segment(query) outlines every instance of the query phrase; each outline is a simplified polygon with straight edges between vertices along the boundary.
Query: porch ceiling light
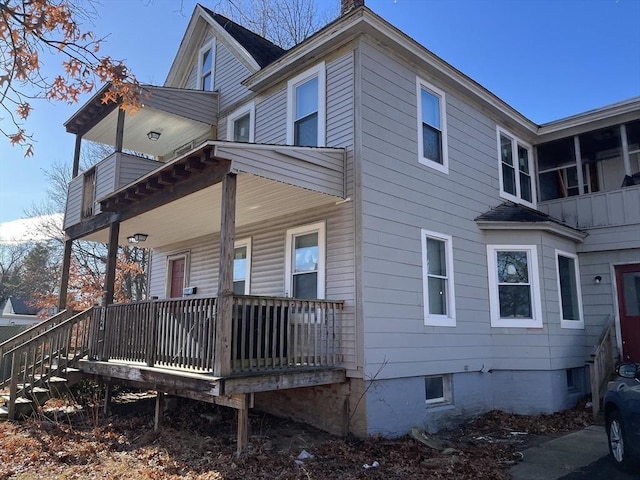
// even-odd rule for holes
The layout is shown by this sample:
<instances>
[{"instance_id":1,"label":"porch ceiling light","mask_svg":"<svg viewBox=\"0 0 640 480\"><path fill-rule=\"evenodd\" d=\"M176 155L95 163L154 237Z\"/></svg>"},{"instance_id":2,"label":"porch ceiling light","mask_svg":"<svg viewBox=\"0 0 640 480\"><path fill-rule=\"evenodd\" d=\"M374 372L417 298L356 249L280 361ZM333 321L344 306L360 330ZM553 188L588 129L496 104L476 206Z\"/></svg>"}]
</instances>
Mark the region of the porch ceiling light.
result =
<instances>
[{"instance_id":1,"label":"porch ceiling light","mask_svg":"<svg viewBox=\"0 0 640 480\"><path fill-rule=\"evenodd\" d=\"M147 134L148 139L152 141L157 141L160 137L161 133L159 132L153 131L149 131Z\"/></svg>"},{"instance_id":2,"label":"porch ceiling light","mask_svg":"<svg viewBox=\"0 0 640 480\"><path fill-rule=\"evenodd\" d=\"M146 241L147 237L148 239L148 234L140 233L134 233L136 234L127 237L128 242L134 244L135 244Z\"/></svg>"}]
</instances>

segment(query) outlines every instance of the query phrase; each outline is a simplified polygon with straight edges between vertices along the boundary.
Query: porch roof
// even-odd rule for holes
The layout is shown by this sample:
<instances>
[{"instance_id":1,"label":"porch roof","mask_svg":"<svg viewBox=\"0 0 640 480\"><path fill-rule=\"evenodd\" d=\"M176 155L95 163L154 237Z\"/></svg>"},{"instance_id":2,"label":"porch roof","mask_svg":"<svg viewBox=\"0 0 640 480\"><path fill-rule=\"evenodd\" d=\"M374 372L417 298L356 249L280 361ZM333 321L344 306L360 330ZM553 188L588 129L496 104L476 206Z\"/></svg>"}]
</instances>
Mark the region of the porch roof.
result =
<instances>
[{"instance_id":1,"label":"porch roof","mask_svg":"<svg viewBox=\"0 0 640 480\"><path fill-rule=\"evenodd\" d=\"M209 141L178 158L161 165L155 170L109 195L98 200L102 212L116 216L120 222L119 243L125 244L127 237L135 233L143 232L149 235L144 247L154 247L199 237L219 231L220 225L221 179L229 172L239 174L236 205L236 225L241 226L334 203L344 198L344 168L345 150L341 148L322 148ZM107 240L106 223L82 236L87 240L103 242Z\"/></svg>"},{"instance_id":2,"label":"porch roof","mask_svg":"<svg viewBox=\"0 0 640 480\"><path fill-rule=\"evenodd\" d=\"M211 126L217 124L218 110L218 92L212 92L146 85L140 87L141 107L134 113L129 111L125 112L125 126L123 140L123 148L155 156L165 155L183 146L185 138L198 138L211 133ZM113 102L103 103L102 99L111 85L107 83L64 124L67 132L79 135L84 139L115 146L119 105ZM146 134L151 131L160 133L160 138L154 141L150 140Z\"/></svg>"}]
</instances>

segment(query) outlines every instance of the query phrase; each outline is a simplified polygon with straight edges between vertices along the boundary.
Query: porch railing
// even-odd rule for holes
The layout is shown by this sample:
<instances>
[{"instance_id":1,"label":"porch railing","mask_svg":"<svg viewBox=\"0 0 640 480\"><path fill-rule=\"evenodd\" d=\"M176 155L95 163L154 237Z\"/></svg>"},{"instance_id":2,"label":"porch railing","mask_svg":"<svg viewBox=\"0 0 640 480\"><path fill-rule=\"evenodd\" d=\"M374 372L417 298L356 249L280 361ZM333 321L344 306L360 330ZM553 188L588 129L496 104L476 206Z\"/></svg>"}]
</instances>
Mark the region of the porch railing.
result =
<instances>
[{"instance_id":1,"label":"porch railing","mask_svg":"<svg viewBox=\"0 0 640 480\"><path fill-rule=\"evenodd\" d=\"M614 329L614 319L611 317L605 327L596 346L594 346L591 356L587 363L589 366L592 395L592 406L594 418L598 415L606 386L615 367L613 339Z\"/></svg>"},{"instance_id":2,"label":"porch railing","mask_svg":"<svg viewBox=\"0 0 640 480\"><path fill-rule=\"evenodd\" d=\"M90 357L105 361L114 360L206 372L214 371L216 330L216 298L195 298L193 299L161 300L97 307L91 336ZM231 374L295 369L338 365L342 362L340 339L343 305L342 301L316 300L255 296L234 296L232 305L231 360Z\"/></svg>"}]
</instances>

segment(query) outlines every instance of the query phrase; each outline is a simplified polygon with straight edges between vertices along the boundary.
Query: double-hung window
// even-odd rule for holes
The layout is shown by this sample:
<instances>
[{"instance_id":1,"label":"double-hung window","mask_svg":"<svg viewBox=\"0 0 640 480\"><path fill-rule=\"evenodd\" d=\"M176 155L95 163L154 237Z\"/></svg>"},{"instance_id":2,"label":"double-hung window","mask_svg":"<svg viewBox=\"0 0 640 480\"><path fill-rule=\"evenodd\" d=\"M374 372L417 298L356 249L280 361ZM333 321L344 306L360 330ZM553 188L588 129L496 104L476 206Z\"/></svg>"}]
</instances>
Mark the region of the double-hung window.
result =
<instances>
[{"instance_id":1,"label":"double-hung window","mask_svg":"<svg viewBox=\"0 0 640 480\"><path fill-rule=\"evenodd\" d=\"M286 251L285 268L286 272L285 283L286 294L292 297L306 299L323 299L325 292L325 226L324 222L313 224L288 230L286 238Z\"/></svg>"},{"instance_id":2,"label":"double-hung window","mask_svg":"<svg viewBox=\"0 0 640 480\"><path fill-rule=\"evenodd\" d=\"M251 238L246 239L235 242L233 266L233 292L237 295L248 295L250 291L251 254Z\"/></svg>"},{"instance_id":3,"label":"double-hung window","mask_svg":"<svg viewBox=\"0 0 640 480\"><path fill-rule=\"evenodd\" d=\"M561 311L561 328L584 329L584 322L582 308L579 270L577 255L556 250L557 273L559 294Z\"/></svg>"},{"instance_id":4,"label":"double-hung window","mask_svg":"<svg viewBox=\"0 0 640 480\"><path fill-rule=\"evenodd\" d=\"M254 143L254 129L255 107L254 101L229 114L227 121L227 140L238 142L245 142Z\"/></svg>"},{"instance_id":5,"label":"double-hung window","mask_svg":"<svg viewBox=\"0 0 640 480\"><path fill-rule=\"evenodd\" d=\"M453 268L452 237L423 229L421 232L423 281L424 317L425 325L444 326L455 326L455 301Z\"/></svg>"},{"instance_id":6,"label":"double-hung window","mask_svg":"<svg viewBox=\"0 0 640 480\"><path fill-rule=\"evenodd\" d=\"M509 200L535 208L535 192L532 182L532 147L514 136L498 127L497 132L498 141L499 161L500 196Z\"/></svg>"},{"instance_id":7,"label":"double-hung window","mask_svg":"<svg viewBox=\"0 0 640 480\"><path fill-rule=\"evenodd\" d=\"M508 327L541 328L543 325L541 313L541 307L537 250L536 245L522 246L516 246L488 245L487 249L488 257L488 274L490 297L491 323L492 327Z\"/></svg>"},{"instance_id":8,"label":"double-hung window","mask_svg":"<svg viewBox=\"0 0 640 480\"><path fill-rule=\"evenodd\" d=\"M288 103L287 118L287 144L302 146L325 146L326 118L326 74L324 61L322 63L290 80L287 86Z\"/></svg>"},{"instance_id":9,"label":"double-hung window","mask_svg":"<svg viewBox=\"0 0 640 480\"><path fill-rule=\"evenodd\" d=\"M418 78L417 83L418 152L419 162L442 172L448 173L448 157L446 119L446 106L445 93L439 89Z\"/></svg>"},{"instance_id":10,"label":"double-hung window","mask_svg":"<svg viewBox=\"0 0 640 480\"><path fill-rule=\"evenodd\" d=\"M213 41L206 44L200 49L198 59L198 87L200 90L211 91L213 90L214 82L214 48L215 46Z\"/></svg>"}]
</instances>

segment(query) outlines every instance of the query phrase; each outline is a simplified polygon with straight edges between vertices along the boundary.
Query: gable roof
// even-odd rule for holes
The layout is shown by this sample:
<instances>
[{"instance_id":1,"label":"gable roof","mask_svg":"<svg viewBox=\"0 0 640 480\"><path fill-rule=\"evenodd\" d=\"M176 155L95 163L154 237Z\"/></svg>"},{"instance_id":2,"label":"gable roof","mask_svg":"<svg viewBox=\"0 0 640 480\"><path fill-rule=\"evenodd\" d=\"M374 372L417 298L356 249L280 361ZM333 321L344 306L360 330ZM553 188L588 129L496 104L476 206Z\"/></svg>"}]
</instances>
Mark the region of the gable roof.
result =
<instances>
[{"instance_id":1,"label":"gable roof","mask_svg":"<svg viewBox=\"0 0 640 480\"><path fill-rule=\"evenodd\" d=\"M22 298L14 297L10 297L7 302L7 306L9 303L13 314L24 315L37 315L39 308L35 307L28 306L26 302Z\"/></svg>"},{"instance_id":2,"label":"gable roof","mask_svg":"<svg viewBox=\"0 0 640 480\"><path fill-rule=\"evenodd\" d=\"M199 5L207 13L237 41L255 60L261 68L271 63L281 57L287 51L268 40L227 18L214 12L206 7Z\"/></svg>"},{"instance_id":3,"label":"gable roof","mask_svg":"<svg viewBox=\"0 0 640 480\"><path fill-rule=\"evenodd\" d=\"M511 202L505 202L473 219L481 229L495 230L508 229L526 229L547 230L572 239L576 241L582 241L588 234L569 225L568 225L549 215L534 209L518 204Z\"/></svg>"}]
</instances>

